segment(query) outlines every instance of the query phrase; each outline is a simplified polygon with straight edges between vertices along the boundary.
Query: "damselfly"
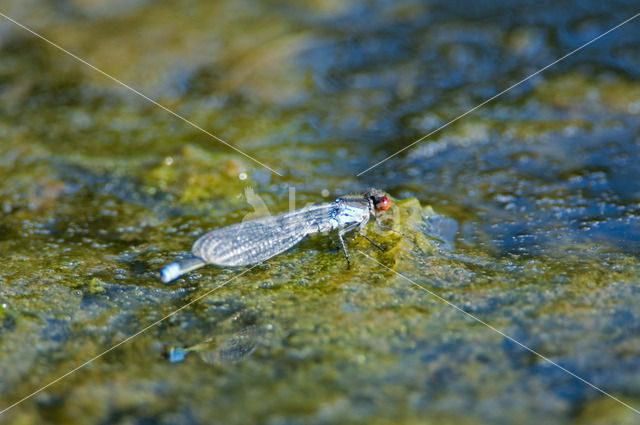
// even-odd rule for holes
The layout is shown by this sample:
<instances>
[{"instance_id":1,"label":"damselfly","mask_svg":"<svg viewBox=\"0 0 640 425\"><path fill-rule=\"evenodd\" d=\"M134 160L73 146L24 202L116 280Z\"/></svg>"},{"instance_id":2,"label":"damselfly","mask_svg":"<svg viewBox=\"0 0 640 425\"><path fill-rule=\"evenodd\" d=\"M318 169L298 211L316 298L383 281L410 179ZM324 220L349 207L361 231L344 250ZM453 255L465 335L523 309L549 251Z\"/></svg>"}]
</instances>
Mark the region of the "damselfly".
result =
<instances>
[{"instance_id":1,"label":"damselfly","mask_svg":"<svg viewBox=\"0 0 640 425\"><path fill-rule=\"evenodd\" d=\"M379 249L383 249L362 232L372 216L380 227L392 230L380 223L377 213L387 210L390 205L390 200L384 193L376 189L369 189L360 196L338 198L334 202L309 206L293 211L234 224L208 232L195 241L192 247L192 257L182 261L169 264L162 269L161 274L162 281L167 283L184 274L208 264L232 267L250 265L264 261L289 249L311 234L336 230L340 244L348 265L350 265L349 256L342 235L356 229L359 234Z\"/></svg>"}]
</instances>

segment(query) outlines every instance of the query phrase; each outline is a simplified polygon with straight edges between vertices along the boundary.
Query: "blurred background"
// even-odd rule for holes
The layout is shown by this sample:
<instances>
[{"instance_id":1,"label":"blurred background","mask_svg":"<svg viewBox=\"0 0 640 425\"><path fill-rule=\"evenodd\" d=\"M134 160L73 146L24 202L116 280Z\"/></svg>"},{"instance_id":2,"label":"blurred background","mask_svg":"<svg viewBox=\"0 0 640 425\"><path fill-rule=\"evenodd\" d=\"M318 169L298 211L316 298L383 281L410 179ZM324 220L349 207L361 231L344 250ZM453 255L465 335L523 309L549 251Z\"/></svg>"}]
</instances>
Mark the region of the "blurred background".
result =
<instances>
[{"instance_id":1,"label":"blurred background","mask_svg":"<svg viewBox=\"0 0 640 425\"><path fill-rule=\"evenodd\" d=\"M165 287L157 275L163 265L185 255L195 237L212 228L235 222L254 210L246 191L249 186L271 212L286 211L294 187L297 207L375 186L388 191L401 211L420 210L412 197L444 219L430 221L418 214L405 230L451 237L430 250L409 236L383 257L394 269L629 404L640 409L640 166L640 18L632 21L443 130L360 176L355 175L639 12L634 1L302 1L0 0L0 11L216 135L282 174L278 175L239 154L0 16L0 410L236 275L242 270L207 268ZM370 424L637 424L638 415L357 253L371 247L351 240L353 268L348 269L329 240L319 236L260 266L0 416L0 424L136 424L158 423L291 424L365 423Z\"/></svg>"}]
</instances>

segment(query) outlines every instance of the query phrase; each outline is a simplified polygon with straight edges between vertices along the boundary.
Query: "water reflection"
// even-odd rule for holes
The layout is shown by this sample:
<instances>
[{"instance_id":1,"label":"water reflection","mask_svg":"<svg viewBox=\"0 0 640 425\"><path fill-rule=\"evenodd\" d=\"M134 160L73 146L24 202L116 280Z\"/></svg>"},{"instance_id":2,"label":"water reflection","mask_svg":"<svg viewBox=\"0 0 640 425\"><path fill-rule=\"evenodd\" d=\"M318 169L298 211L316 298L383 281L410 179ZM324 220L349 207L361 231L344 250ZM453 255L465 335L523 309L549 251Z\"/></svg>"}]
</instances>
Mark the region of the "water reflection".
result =
<instances>
[{"instance_id":1,"label":"water reflection","mask_svg":"<svg viewBox=\"0 0 640 425\"><path fill-rule=\"evenodd\" d=\"M173 363L180 362L184 360L186 356L192 353L197 353L202 361L207 364L212 365L222 365L226 363L234 363L247 359L259 347L260 341L263 331L261 327L255 325L239 329L241 330L232 333L216 332L215 335L197 344L181 347L168 347L165 354L168 360Z\"/></svg>"}]
</instances>

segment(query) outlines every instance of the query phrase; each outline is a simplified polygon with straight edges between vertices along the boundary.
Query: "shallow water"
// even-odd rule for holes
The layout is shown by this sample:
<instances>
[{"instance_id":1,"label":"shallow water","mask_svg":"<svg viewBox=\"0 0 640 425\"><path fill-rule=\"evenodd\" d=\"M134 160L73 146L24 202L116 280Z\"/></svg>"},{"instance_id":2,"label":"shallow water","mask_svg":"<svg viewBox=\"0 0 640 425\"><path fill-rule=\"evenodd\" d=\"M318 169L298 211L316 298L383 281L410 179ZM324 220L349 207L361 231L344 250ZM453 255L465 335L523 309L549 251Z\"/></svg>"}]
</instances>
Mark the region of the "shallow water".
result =
<instances>
[{"instance_id":1,"label":"shallow water","mask_svg":"<svg viewBox=\"0 0 640 425\"><path fill-rule=\"evenodd\" d=\"M10 405L191 301L206 296L0 416L0 423L213 423L318 424L329 423L584 424L637 423L636 413L442 301L446 300L633 407L640 409L640 330L638 277L640 273L640 84L639 21L633 21L511 91L359 177L360 172L638 12L633 2L439 2L395 1L198 2L2 0L0 10L280 172L280 176L228 148L0 17L0 277L0 409ZM384 219L406 236L369 229L369 236L385 245L382 253L358 237L348 240L353 266L350 270L329 239L319 235L237 277L244 269L203 268L167 286L157 279L161 266L187 254L192 241L206 230L254 215L287 210L293 189L297 208L372 186L384 188L396 201ZM172 348L186 350L184 360L171 362L165 357ZM407 278L378 265L364 253Z\"/></svg>"}]
</instances>

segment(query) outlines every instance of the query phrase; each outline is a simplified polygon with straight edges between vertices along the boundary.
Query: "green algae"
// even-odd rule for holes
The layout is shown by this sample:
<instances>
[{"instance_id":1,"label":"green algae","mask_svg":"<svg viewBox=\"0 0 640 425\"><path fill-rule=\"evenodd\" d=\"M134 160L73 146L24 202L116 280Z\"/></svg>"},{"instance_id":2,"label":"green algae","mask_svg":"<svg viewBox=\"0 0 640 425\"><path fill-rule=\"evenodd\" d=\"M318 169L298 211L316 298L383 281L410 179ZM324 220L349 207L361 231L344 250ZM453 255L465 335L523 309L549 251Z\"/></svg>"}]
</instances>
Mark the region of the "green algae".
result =
<instances>
[{"instance_id":1,"label":"green algae","mask_svg":"<svg viewBox=\"0 0 640 425\"><path fill-rule=\"evenodd\" d=\"M34 8L12 1L9 10L35 29L284 174L279 177L26 34L2 26L0 72L0 250L4 262L0 273L0 408L16 401L190 302L201 299L1 416L0 423L469 423L632 423L635 414L434 297L440 296L634 406L638 406L638 249L636 180L638 92L632 33L596 50L590 60L546 74L532 86L489 105L358 179L355 174L527 75L576 46L555 45L583 21L579 7L566 13L575 18L572 25L519 22L518 13L505 13L496 23L484 18L462 18L442 6L392 2L370 10L344 2L237 3L67 2L62 6L34 0ZM380 219L402 235L369 224L366 234L384 247L381 252L357 235L347 240L353 263L350 269L330 239L320 234L230 282L240 271L206 267L167 287L158 281L160 267L187 253L194 238L206 231L259 213L286 211L291 187L296 189L295 208L372 186L386 189L395 200ZM163 356L169 347L198 347L183 362L172 364ZM445 238L452 226L445 216L458 222L456 245ZM563 13L535 9L526 14L546 19Z\"/></svg>"}]
</instances>

